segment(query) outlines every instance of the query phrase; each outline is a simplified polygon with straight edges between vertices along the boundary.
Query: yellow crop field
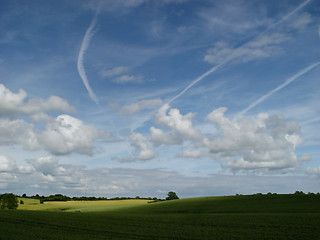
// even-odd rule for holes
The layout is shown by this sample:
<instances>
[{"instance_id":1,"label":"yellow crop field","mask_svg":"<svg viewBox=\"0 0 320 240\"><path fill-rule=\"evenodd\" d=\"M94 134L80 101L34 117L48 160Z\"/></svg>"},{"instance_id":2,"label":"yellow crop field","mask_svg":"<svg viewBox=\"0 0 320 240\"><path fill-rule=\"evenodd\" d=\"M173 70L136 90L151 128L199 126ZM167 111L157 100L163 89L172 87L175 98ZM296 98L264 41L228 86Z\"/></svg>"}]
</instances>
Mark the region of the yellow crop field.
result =
<instances>
[{"instance_id":1,"label":"yellow crop field","mask_svg":"<svg viewBox=\"0 0 320 240\"><path fill-rule=\"evenodd\" d=\"M69 211L80 211L84 212L99 211L108 211L123 208L142 205L147 204L151 200L132 199L126 200L112 200L90 201L50 201L40 204L40 201L35 199L30 199L18 198L24 201L24 204L19 204L18 209L23 210L46 210Z\"/></svg>"}]
</instances>

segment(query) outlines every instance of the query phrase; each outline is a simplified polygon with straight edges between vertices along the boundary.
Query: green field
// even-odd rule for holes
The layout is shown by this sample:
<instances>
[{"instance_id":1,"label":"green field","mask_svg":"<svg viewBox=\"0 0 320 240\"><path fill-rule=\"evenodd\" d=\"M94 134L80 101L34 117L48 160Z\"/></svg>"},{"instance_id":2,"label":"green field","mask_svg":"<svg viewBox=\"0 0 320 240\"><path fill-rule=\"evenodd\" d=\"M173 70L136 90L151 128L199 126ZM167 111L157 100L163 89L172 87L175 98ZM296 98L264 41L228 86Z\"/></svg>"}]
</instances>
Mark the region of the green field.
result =
<instances>
[{"instance_id":1,"label":"green field","mask_svg":"<svg viewBox=\"0 0 320 240\"><path fill-rule=\"evenodd\" d=\"M22 210L23 206L19 206L20 210L0 210L0 240L29 239L132 239L320 239L320 196L271 195L273 196L239 196L217 197L194 198L152 203L148 204L139 200L122 200L127 202L116 201L92 202L63 202L59 203L55 202L48 204L41 205L35 202L29 204L36 206L37 210ZM24 207L29 205L25 202Z\"/></svg>"}]
</instances>

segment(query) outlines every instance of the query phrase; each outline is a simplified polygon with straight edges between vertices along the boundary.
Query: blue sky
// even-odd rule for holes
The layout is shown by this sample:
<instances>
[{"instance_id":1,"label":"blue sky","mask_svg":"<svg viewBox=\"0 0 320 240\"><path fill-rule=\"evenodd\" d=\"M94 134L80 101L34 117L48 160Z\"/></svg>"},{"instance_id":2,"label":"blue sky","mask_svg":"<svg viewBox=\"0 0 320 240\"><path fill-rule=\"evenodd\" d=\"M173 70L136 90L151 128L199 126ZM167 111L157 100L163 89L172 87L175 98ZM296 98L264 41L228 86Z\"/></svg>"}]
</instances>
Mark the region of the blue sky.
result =
<instances>
[{"instance_id":1,"label":"blue sky","mask_svg":"<svg viewBox=\"0 0 320 240\"><path fill-rule=\"evenodd\" d=\"M320 180L319 95L320 57L320 3L314 0L247 1L137 0L115 1L30 1L13 0L0 2L0 191L33 194L63 193L72 196L150 196L165 197L168 191L176 191L180 197L185 197L264 192L289 193L297 190L318 192Z\"/></svg>"}]
</instances>

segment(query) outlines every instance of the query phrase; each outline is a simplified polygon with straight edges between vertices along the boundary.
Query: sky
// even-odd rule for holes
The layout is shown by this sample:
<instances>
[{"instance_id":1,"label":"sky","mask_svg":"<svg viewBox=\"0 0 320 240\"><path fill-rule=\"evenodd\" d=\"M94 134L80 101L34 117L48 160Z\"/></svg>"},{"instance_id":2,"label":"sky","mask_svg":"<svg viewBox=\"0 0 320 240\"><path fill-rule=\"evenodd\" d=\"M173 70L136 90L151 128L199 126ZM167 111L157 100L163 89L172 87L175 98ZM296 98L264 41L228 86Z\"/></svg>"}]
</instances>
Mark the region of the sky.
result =
<instances>
[{"instance_id":1,"label":"sky","mask_svg":"<svg viewBox=\"0 0 320 240\"><path fill-rule=\"evenodd\" d=\"M296 191L319 192L320 180L320 2L316 0L272 0L268 1L222 0L103 0L40 1L4 0L0 2L0 192L6 192L47 195L59 193L71 196L102 196L106 197L127 196L155 197L164 198L169 191L175 191L180 198L193 197L274 192L291 193Z\"/></svg>"}]
</instances>

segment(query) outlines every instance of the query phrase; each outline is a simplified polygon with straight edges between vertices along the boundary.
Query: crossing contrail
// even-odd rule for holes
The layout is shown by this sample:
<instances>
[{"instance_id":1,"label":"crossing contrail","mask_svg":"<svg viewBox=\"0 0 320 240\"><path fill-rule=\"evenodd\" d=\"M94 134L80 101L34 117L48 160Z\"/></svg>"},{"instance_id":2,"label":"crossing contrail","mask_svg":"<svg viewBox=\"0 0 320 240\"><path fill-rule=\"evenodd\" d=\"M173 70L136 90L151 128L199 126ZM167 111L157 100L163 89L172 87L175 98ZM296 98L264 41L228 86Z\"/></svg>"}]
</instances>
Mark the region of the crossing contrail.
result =
<instances>
[{"instance_id":1,"label":"crossing contrail","mask_svg":"<svg viewBox=\"0 0 320 240\"><path fill-rule=\"evenodd\" d=\"M257 105L264 101L272 95L286 86L304 74L308 72L320 64L320 61L319 61L303 69L291 77L286 80L285 82L274 89L272 90L268 93L261 97L257 100L251 104L237 115L242 115Z\"/></svg>"},{"instance_id":2,"label":"crossing contrail","mask_svg":"<svg viewBox=\"0 0 320 240\"><path fill-rule=\"evenodd\" d=\"M225 65L231 61L236 57L231 54L221 63L213 67L203 74L194 80L178 94L168 101L169 104L175 100L180 97L187 91L197 83L204 79L205 78L209 75L217 71L217 70ZM238 49L244 47L253 41L273 28L284 21L285 21L294 14L305 6L310 2L313 0L306 0L292 11L283 17L278 21L271 25L265 30L261 33L257 35L251 40L245 44L239 47Z\"/></svg>"},{"instance_id":3,"label":"crossing contrail","mask_svg":"<svg viewBox=\"0 0 320 240\"><path fill-rule=\"evenodd\" d=\"M89 83L85 70L83 63L84 61L84 57L85 53L89 46L91 39L93 36L95 32L93 30L96 24L99 9L98 9L87 30L84 36L78 56L77 67L79 74L88 92L91 99L101 108L100 105L99 101L92 89Z\"/></svg>"}]
</instances>

